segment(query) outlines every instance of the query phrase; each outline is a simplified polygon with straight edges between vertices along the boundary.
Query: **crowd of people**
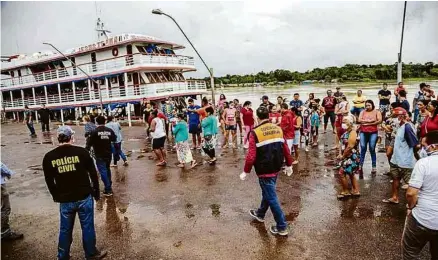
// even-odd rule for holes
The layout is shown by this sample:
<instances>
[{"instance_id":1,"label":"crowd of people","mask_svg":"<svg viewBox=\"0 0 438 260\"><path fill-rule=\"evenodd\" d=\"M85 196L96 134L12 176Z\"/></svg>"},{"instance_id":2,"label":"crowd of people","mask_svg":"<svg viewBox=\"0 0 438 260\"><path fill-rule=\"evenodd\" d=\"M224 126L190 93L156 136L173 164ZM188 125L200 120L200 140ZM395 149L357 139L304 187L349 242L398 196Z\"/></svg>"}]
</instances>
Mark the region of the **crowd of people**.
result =
<instances>
[{"instance_id":1,"label":"crowd of people","mask_svg":"<svg viewBox=\"0 0 438 260\"><path fill-rule=\"evenodd\" d=\"M237 98L229 101L222 93L216 105L204 97L198 106L192 98L187 99L187 106L178 105L171 99L160 102L145 101L143 105L143 119L146 124L146 132L157 161L156 167L166 167L168 160L166 144L176 150L177 166L182 168L189 164L191 169L199 165L193 153L199 150L208 164L213 165L217 162L216 147L237 149L240 143L246 154L244 169L240 176L243 181L254 166L262 192L262 199L259 209L250 209L249 213L256 221L263 222L266 212L270 207L276 223L270 227L270 232L275 235L286 236L289 231L275 188L279 172L284 172L288 177L293 174L292 166L299 163L301 149L307 152L318 147L320 134L331 132L336 140L332 150L336 150L337 170L341 188L336 199L343 200L361 197L359 179L363 179L365 158L369 149L371 157L371 175L378 173L376 148L379 144L385 151L390 169L388 173L391 179L391 197L383 199L383 203L400 204L399 189L406 189L408 215L403 238L403 259L416 259L424 245L429 241L432 257L438 257L438 129L438 103L433 90L429 85L421 83L411 106L407 99L407 92L401 81L394 91L395 101L391 103L392 93L384 83L378 93L379 105L367 99L359 89L350 103L338 86L335 92L327 90L327 95L321 99L310 93L306 101L301 101L299 93L295 93L289 102L282 96L277 97L275 104L270 101L268 96L263 96L257 109L253 110L251 101L240 102ZM74 132L68 125L58 128L57 135L60 146L46 154L43 161L45 180L55 202L59 202L61 206L61 222L58 258L67 259L69 255L74 216L78 211L83 231L83 240L86 257L90 259L104 257L107 253L96 248L92 199L99 200L100 194L96 167L104 186L103 195L112 196L111 166L116 166L121 158L126 166L129 165L121 147L123 138L120 125L112 116L88 115L83 118L85 125L86 148L72 146ZM12 174L2 163L2 179ZM2 202L2 238L4 227ZM4 188L2 180L2 201Z\"/></svg>"}]
</instances>

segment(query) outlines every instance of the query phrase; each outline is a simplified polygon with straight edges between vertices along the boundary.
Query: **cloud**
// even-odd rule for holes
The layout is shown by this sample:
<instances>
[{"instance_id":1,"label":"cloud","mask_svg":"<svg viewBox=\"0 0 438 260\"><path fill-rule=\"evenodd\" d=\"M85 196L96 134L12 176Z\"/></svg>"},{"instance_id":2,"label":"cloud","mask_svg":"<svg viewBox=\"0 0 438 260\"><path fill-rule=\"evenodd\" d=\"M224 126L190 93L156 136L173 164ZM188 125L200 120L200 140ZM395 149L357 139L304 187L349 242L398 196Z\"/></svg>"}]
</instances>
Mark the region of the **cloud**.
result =
<instances>
[{"instance_id":1,"label":"cloud","mask_svg":"<svg viewBox=\"0 0 438 260\"><path fill-rule=\"evenodd\" d=\"M316 67L341 66L347 63L370 64L384 63L388 64L396 61L399 50L403 9L403 2L297 2L253 1L249 2L97 2L97 10L107 27L115 34L128 32L146 34L183 44L187 47L181 54L197 56L170 18L151 14L151 9L160 8L173 16L185 31L209 66L213 67L216 75L243 73L252 73L263 70L268 71L280 68L301 71L305 71ZM47 49L40 43L48 41L65 50L95 41L96 2L1 2L1 54L24 53L32 53ZM416 63L430 61L438 62L438 2L408 2L403 51L403 61ZM208 75L200 60L196 57L198 72L188 74L196 77Z\"/></svg>"}]
</instances>

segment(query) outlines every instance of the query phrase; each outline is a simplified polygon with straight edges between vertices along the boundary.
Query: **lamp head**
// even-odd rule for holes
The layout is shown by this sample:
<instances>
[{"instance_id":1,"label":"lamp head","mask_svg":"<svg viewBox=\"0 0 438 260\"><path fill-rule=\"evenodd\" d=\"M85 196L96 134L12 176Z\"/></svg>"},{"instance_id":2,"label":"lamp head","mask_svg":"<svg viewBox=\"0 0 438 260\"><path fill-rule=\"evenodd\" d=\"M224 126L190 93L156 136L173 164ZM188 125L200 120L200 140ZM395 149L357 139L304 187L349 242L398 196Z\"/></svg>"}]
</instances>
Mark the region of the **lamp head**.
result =
<instances>
[{"instance_id":1,"label":"lamp head","mask_svg":"<svg viewBox=\"0 0 438 260\"><path fill-rule=\"evenodd\" d=\"M152 12L154 14L161 15L165 14L159 9L153 9Z\"/></svg>"}]
</instances>

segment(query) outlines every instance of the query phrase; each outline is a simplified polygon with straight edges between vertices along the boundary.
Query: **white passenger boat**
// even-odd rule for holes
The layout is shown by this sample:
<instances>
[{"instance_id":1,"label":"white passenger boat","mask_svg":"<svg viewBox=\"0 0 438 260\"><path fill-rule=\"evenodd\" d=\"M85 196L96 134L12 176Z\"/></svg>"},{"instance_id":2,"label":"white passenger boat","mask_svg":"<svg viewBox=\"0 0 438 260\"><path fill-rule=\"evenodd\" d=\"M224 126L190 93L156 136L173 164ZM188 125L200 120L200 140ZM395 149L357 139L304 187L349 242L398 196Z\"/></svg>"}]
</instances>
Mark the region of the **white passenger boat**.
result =
<instances>
[{"instance_id":1,"label":"white passenger boat","mask_svg":"<svg viewBox=\"0 0 438 260\"><path fill-rule=\"evenodd\" d=\"M206 83L202 81L191 81L185 79L183 73L196 70L193 57L178 55L175 51L183 49L184 46L145 35L133 34L122 34L109 37L94 43L67 50L63 53L71 59L73 63L56 52L38 52L31 55L20 55L2 56L1 71L2 76L0 88L2 109L6 118L14 118L21 117L25 105L35 111L45 104L47 108L57 113L62 120L68 116L77 118L87 112L87 108L100 107L100 94L104 107L125 106L129 114L140 115L140 103L144 100L162 100L169 97L185 97L206 94ZM91 81L78 67L91 76L96 82Z\"/></svg>"}]
</instances>

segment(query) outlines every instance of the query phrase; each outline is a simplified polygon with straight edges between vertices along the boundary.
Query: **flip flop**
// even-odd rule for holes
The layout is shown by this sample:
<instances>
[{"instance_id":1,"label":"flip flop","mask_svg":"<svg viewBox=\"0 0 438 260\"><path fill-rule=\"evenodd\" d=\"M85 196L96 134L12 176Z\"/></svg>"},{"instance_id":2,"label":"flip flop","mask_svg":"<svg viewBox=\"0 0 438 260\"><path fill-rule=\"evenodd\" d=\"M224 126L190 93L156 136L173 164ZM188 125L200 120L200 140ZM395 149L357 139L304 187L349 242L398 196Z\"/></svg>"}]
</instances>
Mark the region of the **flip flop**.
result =
<instances>
[{"instance_id":1,"label":"flip flop","mask_svg":"<svg viewBox=\"0 0 438 260\"><path fill-rule=\"evenodd\" d=\"M396 205L400 203L395 201L391 198L387 199L383 199L382 201L383 203L394 204Z\"/></svg>"},{"instance_id":2,"label":"flip flop","mask_svg":"<svg viewBox=\"0 0 438 260\"><path fill-rule=\"evenodd\" d=\"M199 164L195 161L193 161L191 165L191 168L190 169L196 168L195 167Z\"/></svg>"},{"instance_id":3,"label":"flip flop","mask_svg":"<svg viewBox=\"0 0 438 260\"><path fill-rule=\"evenodd\" d=\"M352 195L348 193L344 194L341 193L337 195L337 199L340 200L345 199L343 198L347 198Z\"/></svg>"},{"instance_id":4,"label":"flip flop","mask_svg":"<svg viewBox=\"0 0 438 260\"><path fill-rule=\"evenodd\" d=\"M361 196L360 192L358 193L351 193L351 196L356 197L360 197Z\"/></svg>"}]
</instances>

